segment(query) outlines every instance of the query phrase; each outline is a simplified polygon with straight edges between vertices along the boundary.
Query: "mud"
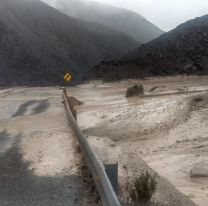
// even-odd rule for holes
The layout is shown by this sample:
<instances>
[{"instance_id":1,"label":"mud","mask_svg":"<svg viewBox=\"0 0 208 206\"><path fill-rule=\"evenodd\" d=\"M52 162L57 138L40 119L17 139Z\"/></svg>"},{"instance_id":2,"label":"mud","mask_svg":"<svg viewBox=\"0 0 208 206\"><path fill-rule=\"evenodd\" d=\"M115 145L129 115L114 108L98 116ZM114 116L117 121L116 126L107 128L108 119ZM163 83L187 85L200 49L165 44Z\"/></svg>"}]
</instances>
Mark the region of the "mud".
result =
<instances>
[{"instance_id":1,"label":"mud","mask_svg":"<svg viewBox=\"0 0 208 206\"><path fill-rule=\"evenodd\" d=\"M104 162L119 162L120 195L125 196L130 186L132 177L140 172L140 166L143 165L139 159L141 158L152 168L171 182L175 187L198 205L203 206L207 206L208 202L208 178L199 174L191 175L191 171L197 173L196 168L201 168L206 174L206 170L208 163L208 97L208 77L177 77L173 78L157 78L141 81L135 81L131 80L117 83L105 84L94 82L74 88L68 90L69 95L75 96L85 104L77 107L78 123L86 134L90 142L96 150ZM125 94L126 88L135 84L144 84L146 97L142 98L125 98ZM170 202L167 191L163 191L166 197L162 195L161 189L155 197L155 202ZM173 206L178 201L172 199ZM184 203L184 205L190 205L190 203ZM129 163L134 161L134 165Z\"/></svg>"}]
</instances>

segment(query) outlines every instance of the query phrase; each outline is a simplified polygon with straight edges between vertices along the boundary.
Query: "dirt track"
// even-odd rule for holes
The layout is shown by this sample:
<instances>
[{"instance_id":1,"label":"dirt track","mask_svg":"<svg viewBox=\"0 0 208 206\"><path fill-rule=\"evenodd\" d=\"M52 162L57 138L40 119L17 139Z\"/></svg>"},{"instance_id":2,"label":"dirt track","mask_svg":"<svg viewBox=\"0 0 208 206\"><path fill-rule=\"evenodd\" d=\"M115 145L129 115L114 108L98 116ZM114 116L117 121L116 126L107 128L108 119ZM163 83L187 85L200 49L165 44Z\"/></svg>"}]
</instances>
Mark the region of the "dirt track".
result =
<instances>
[{"instance_id":1,"label":"dirt track","mask_svg":"<svg viewBox=\"0 0 208 206\"><path fill-rule=\"evenodd\" d=\"M90 142L97 151L104 162L119 162L119 177L121 186L120 191L121 196L125 197L131 183L131 177L139 172L141 165L145 166L140 160L141 156L146 162L146 163L161 175L167 178L174 186L200 206L207 206L208 202L208 177L190 177L190 172L200 168L206 175L208 164L208 139L207 135L208 131L207 127L208 123L208 96L207 92L189 93L191 91L202 91L208 89L208 77L193 77L189 78L183 77L160 79L154 79L146 81L137 81L145 85L146 95L157 95L154 97L125 99L125 91L128 86L133 85L135 81L127 81L119 83L103 84L96 83L98 86L92 84L84 85L69 90L70 94L76 97L85 103L84 105L77 107L79 124L87 135ZM181 197L174 200L168 197L168 192L173 196L170 191L159 188L160 190L153 201L158 202L166 202L167 205L191 205L191 203L177 203ZM157 87L151 91L150 91L152 87ZM172 95L176 92L180 93Z\"/></svg>"}]
</instances>

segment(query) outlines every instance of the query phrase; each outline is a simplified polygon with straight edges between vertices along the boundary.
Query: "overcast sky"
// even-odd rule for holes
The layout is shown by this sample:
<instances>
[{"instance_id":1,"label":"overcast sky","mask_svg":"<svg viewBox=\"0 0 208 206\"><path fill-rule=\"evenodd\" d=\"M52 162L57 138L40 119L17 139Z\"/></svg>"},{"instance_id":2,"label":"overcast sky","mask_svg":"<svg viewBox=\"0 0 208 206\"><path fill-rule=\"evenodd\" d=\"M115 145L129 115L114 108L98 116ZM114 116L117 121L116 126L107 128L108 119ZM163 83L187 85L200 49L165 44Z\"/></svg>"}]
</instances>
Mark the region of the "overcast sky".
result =
<instances>
[{"instance_id":1,"label":"overcast sky","mask_svg":"<svg viewBox=\"0 0 208 206\"><path fill-rule=\"evenodd\" d=\"M143 16L153 23L160 27L162 29L166 31L167 31L174 28L178 25L190 19L207 14L208 14L208 0L96 0L94 1L104 2L113 5L129 9L135 11Z\"/></svg>"}]
</instances>

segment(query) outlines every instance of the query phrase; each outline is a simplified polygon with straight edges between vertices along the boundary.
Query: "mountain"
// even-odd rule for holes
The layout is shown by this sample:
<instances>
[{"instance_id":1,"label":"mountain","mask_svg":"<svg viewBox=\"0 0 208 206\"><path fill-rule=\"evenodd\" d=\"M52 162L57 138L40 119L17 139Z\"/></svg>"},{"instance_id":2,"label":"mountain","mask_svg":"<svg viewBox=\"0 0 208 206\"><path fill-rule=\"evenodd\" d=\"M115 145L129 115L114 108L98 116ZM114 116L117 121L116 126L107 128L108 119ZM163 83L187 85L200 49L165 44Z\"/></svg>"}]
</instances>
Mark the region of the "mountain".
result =
<instances>
[{"instance_id":1,"label":"mountain","mask_svg":"<svg viewBox=\"0 0 208 206\"><path fill-rule=\"evenodd\" d=\"M208 74L208 14L199 18L194 19L182 24L175 29L148 43L141 46L135 50L125 55L121 58L109 61L104 61L100 64L94 67L93 69L86 79L121 80L119 79L137 78L141 78L149 76L158 76L177 75L184 74L203 75Z\"/></svg>"},{"instance_id":2,"label":"mountain","mask_svg":"<svg viewBox=\"0 0 208 206\"><path fill-rule=\"evenodd\" d=\"M164 33L162 30L157 27L140 15L134 12L125 9L113 7L106 4L100 3L94 1L84 0L54 0L53 2L50 0L42 0L50 4L59 10L70 16L90 21L99 23L113 29L126 33L137 41L141 43L145 43L159 36Z\"/></svg>"},{"instance_id":3,"label":"mountain","mask_svg":"<svg viewBox=\"0 0 208 206\"><path fill-rule=\"evenodd\" d=\"M0 3L0 86L21 85L31 86L34 85L38 86L47 85L57 85L64 84L63 76L66 72L70 72L73 77L73 84L78 83L89 70L94 65L105 59L116 58L122 54L136 48L137 42L125 34L110 29L97 23L93 23L70 17L57 10L38 0L1 0Z\"/></svg>"}]
</instances>

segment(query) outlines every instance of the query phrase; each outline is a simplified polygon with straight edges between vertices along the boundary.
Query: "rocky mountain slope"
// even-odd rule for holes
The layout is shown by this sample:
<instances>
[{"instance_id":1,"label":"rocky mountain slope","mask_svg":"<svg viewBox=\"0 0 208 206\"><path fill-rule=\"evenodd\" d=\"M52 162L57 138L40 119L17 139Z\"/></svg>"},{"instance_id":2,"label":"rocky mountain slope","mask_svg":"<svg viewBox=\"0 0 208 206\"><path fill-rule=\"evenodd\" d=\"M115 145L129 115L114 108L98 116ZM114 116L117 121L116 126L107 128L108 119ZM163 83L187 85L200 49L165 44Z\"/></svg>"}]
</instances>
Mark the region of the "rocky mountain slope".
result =
<instances>
[{"instance_id":1,"label":"rocky mountain slope","mask_svg":"<svg viewBox=\"0 0 208 206\"><path fill-rule=\"evenodd\" d=\"M175 29L163 35L157 39L150 42L141 46L135 50L125 55L121 58L109 61L105 61L98 65L92 70L87 79L93 79L116 80L132 78L141 78L149 76L160 76L175 75L186 74L201 75L208 74L208 14L199 18L194 19L182 24Z\"/></svg>"},{"instance_id":2,"label":"rocky mountain slope","mask_svg":"<svg viewBox=\"0 0 208 206\"><path fill-rule=\"evenodd\" d=\"M144 43L149 41L159 36L164 32L140 15L134 12L125 9L113 7L106 4L101 3L93 1L85 0L54 0L53 2L50 0L42 0L50 4L59 10L69 15L70 16L75 17L86 20L96 22L117 30L125 33L132 37L140 43Z\"/></svg>"},{"instance_id":3,"label":"rocky mountain slope","mask_svg":"<svg viewBox=\"0 0 208 206\"><path fill-rule=\"evenodd\" d=\"M57 85L64 84L63 75L67 72L73 73L73 84L77 84L93 65L94 65L105 59L114 58L137 47L137 42L124 34L110 29L99 24L84 21L70 17L43 3L38 0L1 0L0 3L0 86L21 85L34 85L38 86L47 85Z\"/></svg>"}]
</instances>

